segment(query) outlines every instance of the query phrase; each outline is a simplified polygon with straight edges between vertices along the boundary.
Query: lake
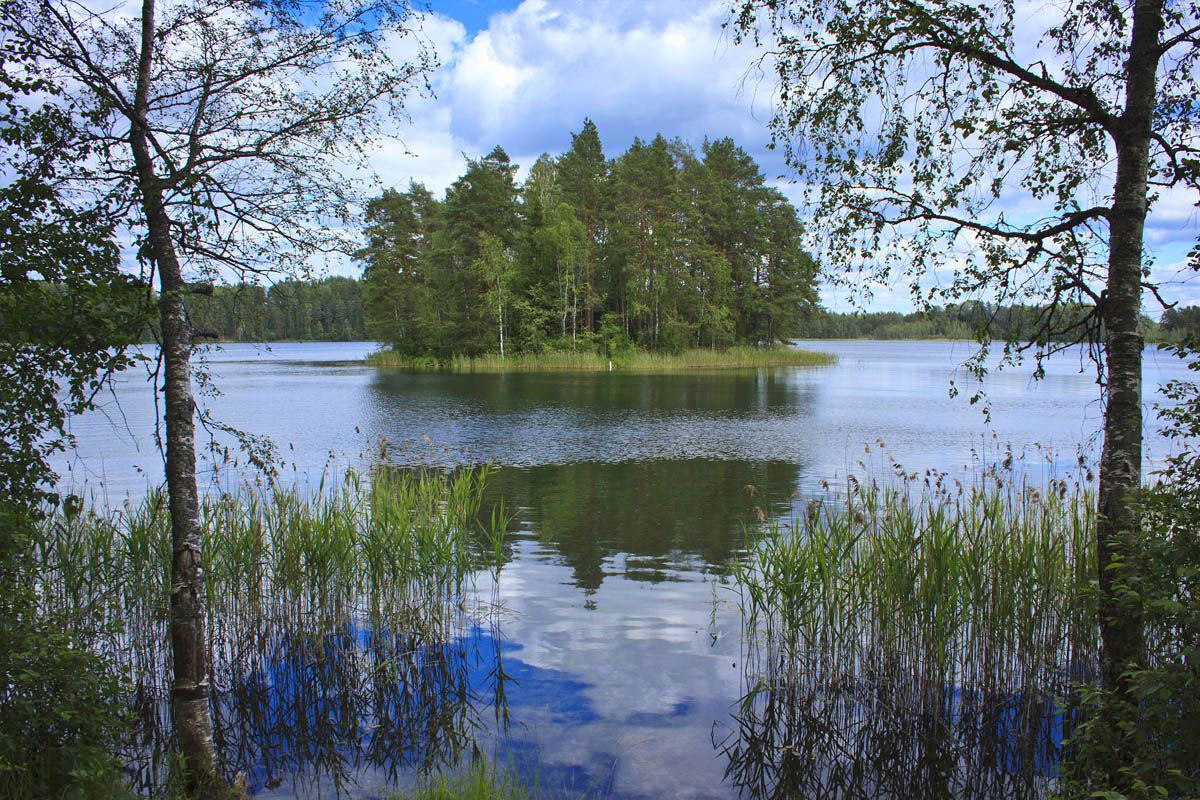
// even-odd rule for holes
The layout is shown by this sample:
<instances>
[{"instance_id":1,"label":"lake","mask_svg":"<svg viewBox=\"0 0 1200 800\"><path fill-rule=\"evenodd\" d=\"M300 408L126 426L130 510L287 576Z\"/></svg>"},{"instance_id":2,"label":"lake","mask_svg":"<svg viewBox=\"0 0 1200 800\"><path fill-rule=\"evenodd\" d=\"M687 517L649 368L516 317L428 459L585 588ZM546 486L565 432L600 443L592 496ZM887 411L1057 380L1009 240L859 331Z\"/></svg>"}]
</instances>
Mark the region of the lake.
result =
<instances>
[{"instance_id":1,"label":"lake","mask_svg":"<svg viewBox=\"0 0 1200 800\"><path fill-rule=\"evenodd\" d=\"M533 780L550 796L665 797L737 797L728 744L737 728L738 699L748 688L736 595L727 584L724 565L744 549L746 533L759 519L787 517L796 504L851 475L887 478L893 469L973 471L1015 449L1031 481L1063 474L1097 452L1101 410L1094 370L1074 351L1051 361L1045 379L1031 382L1028 367L992 372L985 382L990 416L968 401L974 386L959 365L973 353L972 344L952 342L808 342L799 345L837 354L835 366L679 375L579 374L450 375L380 371L360 363L372 343L224 345L205 358L212 388L201 403L215 422L269 438L276 448L284 481L314 488L354 467L369 469L379 455L396 466L494 465L488 495L516 514L509 528L510 558L496 576L481 574L477 591L499 610L485 622L470 626L433 659L446 668L430 680L445 718L434 736L430 722L404 746L356 746L369 739L379 711L367 698L328 730L312 721L332 716L280 709L269 726L239 706L244 675L218 672L220 745L245 761L255 793L264 796L380 796L424 767L451 762L475 750ZM65 485L116 505L162 482L162 465L154 440L155 398L142 370L121 375L100 409L72 421L77 448L57 461ZM202 491L228 487L252 477L229 434L210 423L211 453L201 473ZM1052 754L990 762L979 797L1012 794L1008 774L1033 775L1022 786L1034 785L1052 769ZM300 695L282 666L312 657L295 640L275 644L277 657L266 669L277 702ZM1145 374L1147 407L1158 384L1188 373L1174 358L1148 349ZM338 652L346 659L366 646L363 632L350 632ZM310 679L311 703L333 702L333 690ZM1148 464L1168 453L1161 437L1148 438ZM961 794L963 784L941 784L946 795ZM1052 707L1042 737L1054 738ZM1000 744L1014 736L1000 723Z\"/></svg>"}]
</instances>

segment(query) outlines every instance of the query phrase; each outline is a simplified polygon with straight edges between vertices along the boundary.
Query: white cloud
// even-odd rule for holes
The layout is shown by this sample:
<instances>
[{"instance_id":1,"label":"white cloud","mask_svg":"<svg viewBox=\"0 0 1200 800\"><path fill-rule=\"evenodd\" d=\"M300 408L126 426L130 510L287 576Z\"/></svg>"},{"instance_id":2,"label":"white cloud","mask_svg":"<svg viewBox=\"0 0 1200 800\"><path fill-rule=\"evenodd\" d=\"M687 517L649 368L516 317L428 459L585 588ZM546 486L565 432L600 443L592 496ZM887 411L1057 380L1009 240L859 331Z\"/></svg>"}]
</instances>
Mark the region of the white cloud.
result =
<instances>
[{"instance_id":1,"label":"white cloud","mask_svg":"<svg viewBox=\"0 0 1200 800\"><path fill-rule=\"evenodd\" d=\"M438 16L430 17L430 39L437 41L443 66L435 80L436 101L412 104L413 123L402 138L423 163L410 169L439 191L462 171L462 154L477 158L499 143L524 167L543 152L562 153L586 116L595 120L609 156L623 151L636 135L647 139L658 132L697 144L706 136L732 136L749 150L762 153L769 138L764 122L770 115L759 93L756 119L754 86L742 87L753 52L733 47L721 27L728 9L723 4L659 3L650 8L637 4L547 3L542 0L528 0L515 9L492 15L488 29L466 38L460 25L453 34L437 36L432 27L457 24ZM405 183L407 175L394 181L390 174L401 168L395 147L387 147L377 162L388 183ZM771 176L783 170L777 159L765 168Z\"/></svg>"}]
</instances>

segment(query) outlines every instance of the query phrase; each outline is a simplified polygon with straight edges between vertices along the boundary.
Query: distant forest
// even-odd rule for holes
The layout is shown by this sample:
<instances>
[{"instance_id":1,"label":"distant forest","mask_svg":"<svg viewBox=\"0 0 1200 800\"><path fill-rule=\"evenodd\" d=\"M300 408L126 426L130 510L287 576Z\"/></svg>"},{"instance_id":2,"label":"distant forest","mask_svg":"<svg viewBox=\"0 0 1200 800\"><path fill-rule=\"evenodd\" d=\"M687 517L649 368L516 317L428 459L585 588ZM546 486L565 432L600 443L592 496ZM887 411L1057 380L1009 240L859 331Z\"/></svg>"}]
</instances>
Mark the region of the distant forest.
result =
<instances>
[{"instance_id":1,"label":"distant forest","mask_svg":"<svg viewBox=\"0 0 1200 800\"><path fill-rule=\"evenodd\" d=\"M250 284L214 287L212 296L189 295L187 305L192 322L197 328L214 330L225 341L259 342L264 341L361 341L367 339L361 281L343 277L331 277L315 281L296 280L279 282L267 287Z\"/></svg>"},{"instance_id":2,"label":"distant forest","mask_svg":"<svg viewBox=\"0 0 1200 800\"><path fill-rule=\"evenodd\" d=\"M191 296L187 302L196 327L214 329L225 341L362 341L370 338L364 307L364 282L352 278L332 277L317 281L285 281L266 288L249 284L215 287L213 296ZM834 313L815 306L794 322L794 339L973 339L980 325L986 324L993 339L1027 339L1037 313L1036 307L996 307L984 304L966 303L922 312ZM1143 316L1143 332L1149 342L1191 340L1200 342L1200 306L1168 308L1158 323Z\"/></svg>"},{"instance_id":3,"label":"distant forest","mask_svg":"<svg viewBox=\"0 0 1200 800\"><path fill-rule=\"evenodd\" d=\"M822 310L804 319L797 339L977 339L982 332L995 341L1029 341L1038 336L1042 309L1035 306L1000 306L979 302L964 302L917 312L832 313ZM1147 316L1142 316L1142 332L1148 341L1175 340L1200 333L1200 314L1185 313L1200 309L1184 309L1184 313L1168 310L1159 324ZM1062 330L1071 319L1081 319L1093 309L1081 306L1074 308L1059 308L1057 329ZM1074 337L1074 333L1047 337L1056 341Z\"/></svg>"},{"instance_id":4,"label":"distant forest","mask_svg":"<svg viewBox=\"0 0 1200 800\"><path fill-rule=\"evenodd\" d=\"M361 251L368 333L406 355L443 357L498 352L537 352L549 349L641 349L664 352L783 340L796 335L801 320L816 310L816 262L800 247L801 226L795 209L779 191L768 186L756 162L730 139L705 141L698 152L677 139L635 140L626 153L606 159L596 126L587 120L567 151L556 159L544 154L532 166L523 186L515 181L516 166L500 146L468 165L440 200L416 182L405 191L389 190L368 205L366 247Z\"/></svg>"}]
</instances>

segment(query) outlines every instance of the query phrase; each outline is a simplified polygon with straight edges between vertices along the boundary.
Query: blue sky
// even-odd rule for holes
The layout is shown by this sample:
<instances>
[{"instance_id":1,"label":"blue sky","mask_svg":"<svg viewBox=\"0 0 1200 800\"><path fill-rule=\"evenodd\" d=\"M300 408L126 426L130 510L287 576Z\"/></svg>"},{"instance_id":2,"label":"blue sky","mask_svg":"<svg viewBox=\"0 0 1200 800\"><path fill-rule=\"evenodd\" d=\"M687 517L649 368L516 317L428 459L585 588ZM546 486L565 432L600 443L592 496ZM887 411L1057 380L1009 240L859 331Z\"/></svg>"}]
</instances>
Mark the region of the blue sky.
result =
<instances>
[{"instance_id":1,"label":"blue sky","mask_svg":"<svg viewBox=\"0 0 1200 800\"><path fill-rule=\"evenodd\" d=\"M698 146L705 137L730 137L756 157L766 176L796 200L800 195L778 153L768 150L774 80L753 67L758 53L746 46L737 46L722 25L728 18L729 2L603 0L525 0L521 2L489 2L485 0L432 0L423 33L442 63L433 80L436 96L410 103L411 122L372 159L384 185L403 187L413 178L439 193L462 172L464 157L478 157L499 143L524 168L542 153L560 154L587 116L596 121L606 153L611 157L626 149L636 135L647 139L660 132ZM1194 197L1181 194L1163 196L1148 224L1147 241L1156 276L1171 299L1200 304L1200 290L1181 269L1200 228ZM909 310L911 306L905 286L878 286L872 288L872 310ZM821 292L825 306L846 310L845 292L826 285Z\"/></svg>"}]
</instances>

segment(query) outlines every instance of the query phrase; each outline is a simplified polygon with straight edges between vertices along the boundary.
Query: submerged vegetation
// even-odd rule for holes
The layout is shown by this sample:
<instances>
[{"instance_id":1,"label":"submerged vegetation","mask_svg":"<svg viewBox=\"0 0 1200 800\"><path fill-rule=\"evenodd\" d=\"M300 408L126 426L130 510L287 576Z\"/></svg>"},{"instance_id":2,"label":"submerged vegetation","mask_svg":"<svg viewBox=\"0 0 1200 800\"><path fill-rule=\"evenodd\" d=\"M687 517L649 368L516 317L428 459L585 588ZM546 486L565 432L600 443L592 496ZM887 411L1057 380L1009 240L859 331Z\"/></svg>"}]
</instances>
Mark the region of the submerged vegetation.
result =
<instances>
[{"instance_id":1,"label":"submerged vegetation","mask_svg":"<svg viewBox=\"0 0 1200 800\"><path fill-rule=\"evenodd\" d=\"M444 370L452 372L479 373L556 371L669 373L694 370L827 365L836 360L832 355L781 346L769 347L735 347L724 350L694 349L675 354L628 351L610 358L599 353L587 351L553 351L503 356L496 354L474 356L455 356L442 359L404 355L393 350L385 350L371 355L370 360L376 365L422 371Z\"/></svg>"}]
</instances>

